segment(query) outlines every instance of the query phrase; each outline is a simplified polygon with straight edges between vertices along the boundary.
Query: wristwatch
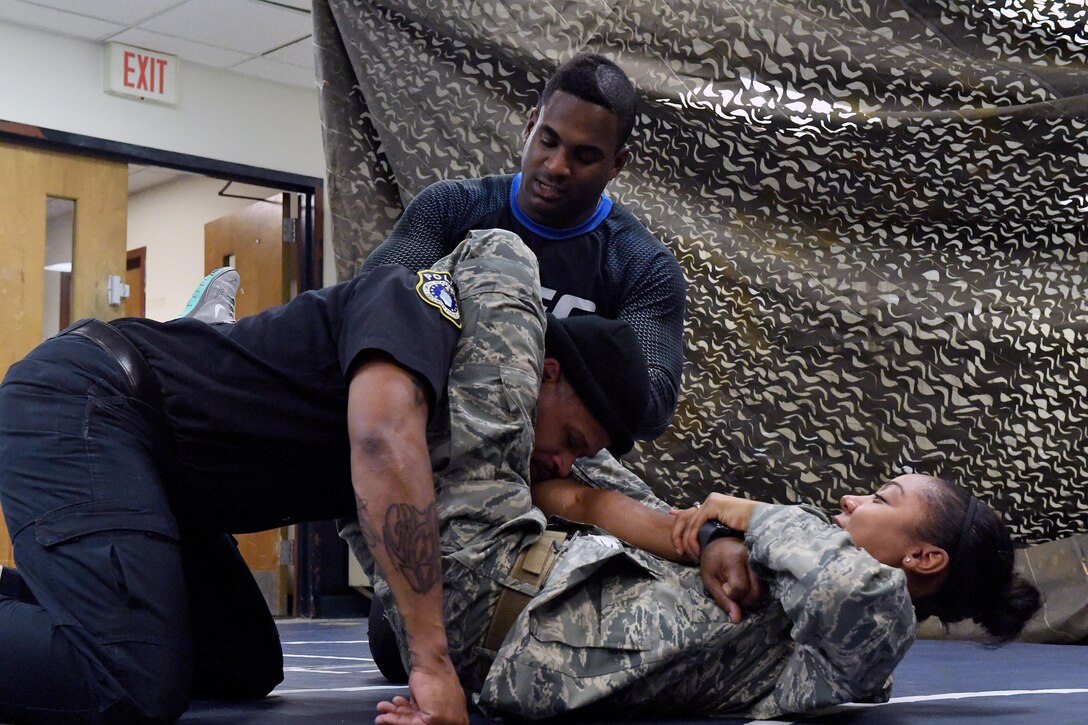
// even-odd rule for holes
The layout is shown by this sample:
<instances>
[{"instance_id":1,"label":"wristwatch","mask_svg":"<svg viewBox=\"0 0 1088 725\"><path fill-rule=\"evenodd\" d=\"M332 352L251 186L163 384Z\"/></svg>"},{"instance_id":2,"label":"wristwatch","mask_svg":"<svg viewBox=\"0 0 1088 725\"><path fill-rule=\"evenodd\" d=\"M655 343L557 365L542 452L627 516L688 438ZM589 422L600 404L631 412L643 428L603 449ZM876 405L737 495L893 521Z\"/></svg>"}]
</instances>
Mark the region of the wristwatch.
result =
<instances>
[{"instance_id":1,"label":"wristwatch","mask_svg":"<svg viewBox=\"0 0 1088 725\"><path fill-rule=\"evenodd\" d=\"M724 537L738 538L743 541L745 537L745 532L734 529L715 520L710 520L701 525L697 535L697 538L699 546L700 556L710 542L716 539Z\"/></svg>"}]
</instances>

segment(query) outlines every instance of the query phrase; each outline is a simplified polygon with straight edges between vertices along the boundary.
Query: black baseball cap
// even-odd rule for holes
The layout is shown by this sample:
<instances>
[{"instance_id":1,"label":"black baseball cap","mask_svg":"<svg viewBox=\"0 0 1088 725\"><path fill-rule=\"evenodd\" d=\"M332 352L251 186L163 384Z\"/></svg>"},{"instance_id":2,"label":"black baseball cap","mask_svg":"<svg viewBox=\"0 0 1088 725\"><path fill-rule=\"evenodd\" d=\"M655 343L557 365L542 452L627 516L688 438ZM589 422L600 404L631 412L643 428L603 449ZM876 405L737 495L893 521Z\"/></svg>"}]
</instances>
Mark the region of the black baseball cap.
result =
<instances>
[{"instance_id":1,"label":"black baseball cap","mask_svg":"<svg viewBox=\"0 0 1088 725\"><path fill-rule=\"evenodd\" d=\"M545 341L545 356L559 360L561 370L585 406L608 433L611 441L608 450L614 455L619 456L629 451L633 445L634 434L639 428L649 404L649 383L648 366L633 328L625 321L608 319L597 315L581 315L560 319L548 314Z\"/></svg>"}]
</instances>

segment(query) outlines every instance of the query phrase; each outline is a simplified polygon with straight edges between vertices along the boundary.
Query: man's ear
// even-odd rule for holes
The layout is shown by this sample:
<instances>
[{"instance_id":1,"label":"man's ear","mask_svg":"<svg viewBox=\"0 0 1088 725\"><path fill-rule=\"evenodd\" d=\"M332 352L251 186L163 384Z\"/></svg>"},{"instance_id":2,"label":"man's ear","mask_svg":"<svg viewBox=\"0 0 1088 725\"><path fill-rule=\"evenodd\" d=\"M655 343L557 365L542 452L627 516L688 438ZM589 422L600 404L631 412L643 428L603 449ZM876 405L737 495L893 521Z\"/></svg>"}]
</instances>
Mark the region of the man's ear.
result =
<instances>
[{"instance_id":1,"label":"man's ear","mask_svg":"<svg viewBox=\"0 0 1088 725\"><path fill-rule=\"evenodd\" d=\"M536 123L539 116L539 106L535 106L531 111L522 132L523 142L527 142Z\"/></svg>"},{"instance_id":2,"label":"man's ear","mask_svg":"<svg viewBox=\"0 0 1088 725\"><path fill-rule=\"evenodd\" d=\"M551 358L545 357L543 363L543 381L553 381L558 380L561 376L561 366L559 360L555 358Z\"/></svg>"},{"instance_id":3,"label":"man's ear","mask_svg":"<svg viewBox=\"0 0 1088 725\"><path fill-rule=\"evenodd\" d=\"M625 145L615 154L613 161L613 165L609 173L609 180L614 179L630 160L632 153L629 146Z\"/></svg>"},{"instance_id":4,"label":"man's ear","mask_svg":"<svg viewBox=\"0 0 1088 725\"><path fill-rule=\"evenodd\" d=\"M949 556L943 548L927 543L920 543L915 546L903 560L903 569L923 576L931 576L939 573L947 568L949 564Z\"/></svg>"}]
</instances>

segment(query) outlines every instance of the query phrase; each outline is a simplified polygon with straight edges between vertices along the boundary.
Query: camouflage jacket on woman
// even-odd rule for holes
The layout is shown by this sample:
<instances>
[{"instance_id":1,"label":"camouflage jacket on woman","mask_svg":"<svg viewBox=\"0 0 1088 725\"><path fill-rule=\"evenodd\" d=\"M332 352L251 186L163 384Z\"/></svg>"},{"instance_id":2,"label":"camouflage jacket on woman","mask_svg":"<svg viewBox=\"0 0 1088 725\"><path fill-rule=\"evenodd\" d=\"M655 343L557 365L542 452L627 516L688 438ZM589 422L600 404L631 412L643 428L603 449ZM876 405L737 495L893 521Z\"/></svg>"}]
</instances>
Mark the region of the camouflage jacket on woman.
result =
<instances>
[{"instance_id":1,"label":"camouflage jacket on woman","mask_svg":"<svg viewBox=\"0 0 1088 725\"><path fill-rule=\"evenodd\" d=\"M734 625L705 592L697 569L663 561L604 535L578 536L568 544L544 586L515 623L486 678L478 703L487 713L545 717L586 707L614 717L635 714L738 715L768 719L784 713L806 713L846 701L885 701L889 696L892 671L914 640L915 620L903 572L883 565L852 545L846 533L800 507L763 505L754 512L746 543L767 584L770 602Z\"/></svg>"}]
</instances>

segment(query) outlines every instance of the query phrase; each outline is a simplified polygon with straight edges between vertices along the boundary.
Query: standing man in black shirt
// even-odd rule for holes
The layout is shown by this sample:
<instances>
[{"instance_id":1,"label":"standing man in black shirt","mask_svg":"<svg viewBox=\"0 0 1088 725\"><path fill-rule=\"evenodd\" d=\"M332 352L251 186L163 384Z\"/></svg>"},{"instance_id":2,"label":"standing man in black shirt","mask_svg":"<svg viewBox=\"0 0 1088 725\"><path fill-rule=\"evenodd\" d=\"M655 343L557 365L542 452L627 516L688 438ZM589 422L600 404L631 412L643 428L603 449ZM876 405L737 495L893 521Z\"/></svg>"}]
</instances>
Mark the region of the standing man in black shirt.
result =
<instances>
[{"instance_id":1,"label":"standing man in black shirt","mask_svg":"<svg viewBox=\"0 0 1088 725\"><path fill-rule=\"evenodd\" d=\"M683 334L686 282L673 253L630 213L607 196L604 189L630 159L629 141L636 115L636 90L622 69L601 55L580 55L556 68L526 124L520 173L467 180L446 180L429 185L408 205L391 235L368 256L362 273L382 264L397 263L420 270L448 253L472 229L499 228L515 232L538 257L545 308L559 318L585 311L627 322L634 328L649 364L651 399L638 437L653 440L668 427L677 406L683 363Z\"/></svg>"},{"instance_id":2,"label":"standing man in black shirt","mask_svg":"<svg viewBox=\"0 0 1088 725\"><path fill-rule=\"evenodd\" d=\"M579 55L558 67L547 83L523 130L522 170L517 174L434 182L409 203L391 235L367 257L361 275L383 264L397 263L419 270L448 253L470 230L498 228L516 232L537 257L545 306L557 318L588 312L628 322L634 329L648 364L651 398L636 437L653 440L667 428L677 407L683 364L683 335L686 283L674 254L629 212L606 195L604 190L631 158L628 142L635 122L636 90L622 69L602 55ZM376 596L369 623L369 639L376 664L387 678L397 683L407 680L392 633ZM604 453L580 466L586 476L638 496L643 484ZM533 476L540 479L555 478L574 462L557 459L534 461ZM352 521L340 531L365 566L367 552Z\"/></svg>"}]
</instances>

